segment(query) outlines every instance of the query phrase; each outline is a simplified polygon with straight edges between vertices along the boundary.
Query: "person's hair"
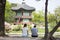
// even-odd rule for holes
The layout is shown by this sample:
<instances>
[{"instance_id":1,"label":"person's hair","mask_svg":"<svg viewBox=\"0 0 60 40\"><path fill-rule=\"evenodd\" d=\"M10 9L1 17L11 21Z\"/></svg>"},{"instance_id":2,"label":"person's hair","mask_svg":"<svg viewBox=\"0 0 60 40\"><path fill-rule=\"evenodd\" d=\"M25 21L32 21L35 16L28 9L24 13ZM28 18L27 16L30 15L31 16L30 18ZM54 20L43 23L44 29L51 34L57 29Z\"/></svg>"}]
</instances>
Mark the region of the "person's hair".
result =
<instances>
[{"instance_id":1,"label":"person's hair","mask_svg":"<svg viewBox=\"0 0 60 40\"><path fill-rule=\"evenodd\" d=\"M24 24L24 27L27 27L27 24Z\"/></svg>"},{"instance_id":2,"label":"person's hair","mask_svg":"<svg viewBox=\"0 0 60 40\"><path fill-rule=\"evenodd\" d=\"M34 29L36 26L37 25L34 25Z\"/></svg>"}]
</instances>

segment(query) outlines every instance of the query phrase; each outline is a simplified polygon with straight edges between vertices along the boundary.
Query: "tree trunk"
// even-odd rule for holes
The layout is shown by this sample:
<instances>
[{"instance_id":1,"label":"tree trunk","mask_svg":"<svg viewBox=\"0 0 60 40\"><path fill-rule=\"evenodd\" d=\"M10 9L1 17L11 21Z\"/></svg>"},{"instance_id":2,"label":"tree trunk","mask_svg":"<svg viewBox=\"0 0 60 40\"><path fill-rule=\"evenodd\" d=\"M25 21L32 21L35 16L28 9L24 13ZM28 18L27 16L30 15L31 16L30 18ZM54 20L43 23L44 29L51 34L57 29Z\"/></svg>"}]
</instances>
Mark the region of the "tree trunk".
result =
<instances>
[{"instance_id":1,"label":"tree trunk","mask_svg":"<svg viewBox=\"0 0 60 40\"><path fill-rule=\"evenodd\" d=\"M55 40L57 39L53 37L53 35L58 28L59 26L60 28L60 21L53 29L53 30L48 33L47 38L49 40ZM45 37L41 40L46 40Z\"/></svg>"},{"instance_id":2,"label":"tree trunk","mask_svg":"<svg viewBox=\"0 0 60 40\"><path fill-rule=\"evenodd\" d=\"M49 37L52 39L51 37L53 37L53 35L56 31L58 28L59 26L60 28L60 21L53 29L49 34Z\"/></svg>"},{"instance_id":3,"label":"tree trunk","mask_svg":"<svg viewBox=\"0 0 60 40\"><path fill-rule=\"evenodd\" d=\"M47 15L47 10L48 4L48 0L46 0L45 7L45 37L44 35L45 40L48 40L48 26Z\"/></svg>"},{"instance_id":4,"label":"tree trunk","mask_svg":"<svg viewBox=\"0 0 60 40\"><path fill-rule=\"evenodd\" d=\"M60 28L60 21L53 29L52 31L48 33L47 38L49 40L56 40L53 36L53 35L58 28L59 26ZM44 37L44 39L45 39L45 38Z\"/></svg>"},{"instance_id":5,"label":"tree trunk","mask_svg":"<svg viewBox=\"0 0 60 40\"><path fill-rule=\"evenodd\" d=\"M6 0L0 0L0 36L4 36L5 35L5 31L4 22L5 18L4 20L5 15L4 17L5 13L5 8Z\"/></svg>"}]
</instances>

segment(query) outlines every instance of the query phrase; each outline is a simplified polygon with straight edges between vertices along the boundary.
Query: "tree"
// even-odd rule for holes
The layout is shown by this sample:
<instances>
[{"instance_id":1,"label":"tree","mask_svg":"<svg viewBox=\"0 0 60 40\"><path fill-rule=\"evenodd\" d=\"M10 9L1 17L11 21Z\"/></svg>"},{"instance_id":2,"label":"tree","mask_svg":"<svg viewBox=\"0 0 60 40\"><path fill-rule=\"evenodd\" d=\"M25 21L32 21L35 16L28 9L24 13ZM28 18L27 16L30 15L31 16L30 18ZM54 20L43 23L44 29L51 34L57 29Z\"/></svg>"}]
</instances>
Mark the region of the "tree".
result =
<instances>
[{"instance_id":1,"label":"tree","mask_svg":"<svg viewBox=\"0 0 60 40\"><path fill-rule=\"evenodd\" d=\"M48 26L47 15L47 10L48 4L48 0L46 0L45 7L45 40L48 40Z\"/></svg>"},{"instance_id":2,"label":"tree","mask_svg":"<svg viewBox=\"0 0 60 40\"><path fill-rule=\"evenodd\" d=\"M60 28L60 20L55 27L49 32L48 37L49 40L56 40L53 36L53 35L58 28L59 26Z\"/></svg>"},{"instance_id":3,"label":"tree","mask_svg":"<svg viewBox=\"0 0 60 40\"><path fill-rule=\"evenodd\" d=\"M5 17L4 19L5 15L4 17L5 13L5 8L6 0L0 0L0 36L4 36L5 35L5 31L3 30L5 30L4 23Z\"/></svg>"},{"instance_id":4,"label":"tree","mask_svg":"<svg viewBox=\"0 0 60 40\"><path fill-rule=\"evenodd\" d=\"M49 13L48 16L48 22L49 26L53 28L56 24L56 17L53 13Z\"/></svg>"},{"instance_id":5,"label":"tree","mask_svg":"<svg viewBox=\"0 0 60 40\"><path fill-rule=\"evenodd\" d=\"M60 27L60 20L58 19L59 21L56 21L56 24L58 24L49 32L48 37L49 40L57 40L53 36L54 33L56 32L56 30ZM60 14L59 13L60 13L60 9L58 8L55 10L55 15L57 20L57 16L58 16L58 18L60 18ZM56 15L58 15L56 16Z\"/></svg>"},{"instance_id":6,"label":"tree","mask_svg":"<svg viewBox=\"0 0 60 40\"><path fill-rule=\"evenodd\" d=\"M44 39L47 40L48 40L48 26L47 15L47 10L48 4L48 0L46 0L45 5L45 34Z\"/></svg>"},{"instance_id":7,"label":"tree","mask_svg":"<svg viewBox=\"0 0 60 40\"><path fill-rule=\"evenodd\" d=\"M59 22L52 30L51 32L48 32L48 26L47 15L47 10L48 4L48 0L46 0L45 7L45 40L55 40L53 36L54 33L60 25L60 20Z\"/></svg>"},{"instance_id":8,"label":"tree","mask_svg":"<svg viewBox=\"0 0 60 40\"><path fill-rule=\"evenodd\" d=\"M56 21L55 19L56 23L60 21L60 7L58 7L55 9L55 13Z\"/></svg>"},{"instance_id":9,"label":"tree","mask_svg":"<svg viewBox=\"0 0 60 40\"><path fill-rule=\"evenodd\" d=\"M40 12L34 12L32 13L33 17L32 18L32 22L39 23L45 22L44 21L44 16L42 11L38 11Z\"/></svg>"},{"instance_id":10,"label":"tree","mask_svg":"<svg viewBox=\"0 0 60 40\"><path fill-rule=\"evenodd\" d=\"M55 18L56 20L54 13L53 15L52 13L48 15L48 21L49 23L54 22L55 22Z\"/></svg>"},{"instance_id":11,"label":"tree","mask_svg":"<svg viewBox=\"0 0 60 40\"><path fill-rule=\"evenodd\" d=\"M15 11L14 13L11 9L12 4L7 1L6 2L5 13L5 21L10 22L8 23L14 22L14 21Z\"/></svg>"}]
</instances>

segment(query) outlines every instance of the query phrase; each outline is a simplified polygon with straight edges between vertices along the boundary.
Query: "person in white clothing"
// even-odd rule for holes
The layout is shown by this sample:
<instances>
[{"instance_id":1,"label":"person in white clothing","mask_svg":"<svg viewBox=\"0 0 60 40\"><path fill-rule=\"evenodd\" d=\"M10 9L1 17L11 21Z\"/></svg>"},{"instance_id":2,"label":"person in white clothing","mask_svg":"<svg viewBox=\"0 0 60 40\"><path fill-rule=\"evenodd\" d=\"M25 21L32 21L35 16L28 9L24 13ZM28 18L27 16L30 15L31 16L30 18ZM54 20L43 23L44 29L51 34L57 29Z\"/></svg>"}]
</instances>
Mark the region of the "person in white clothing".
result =
<instances>
[{"instance_id":1,"label":"person in white clothing","mask_svg":"<svg viewBox=\"0 0 60 40\"><path fill-rule=\"evenodd\" d=\"M24 24L23 28L22 29L22 37L27 37L28 35L28 31L27 24Z\"/></svg>"}]
</instances>

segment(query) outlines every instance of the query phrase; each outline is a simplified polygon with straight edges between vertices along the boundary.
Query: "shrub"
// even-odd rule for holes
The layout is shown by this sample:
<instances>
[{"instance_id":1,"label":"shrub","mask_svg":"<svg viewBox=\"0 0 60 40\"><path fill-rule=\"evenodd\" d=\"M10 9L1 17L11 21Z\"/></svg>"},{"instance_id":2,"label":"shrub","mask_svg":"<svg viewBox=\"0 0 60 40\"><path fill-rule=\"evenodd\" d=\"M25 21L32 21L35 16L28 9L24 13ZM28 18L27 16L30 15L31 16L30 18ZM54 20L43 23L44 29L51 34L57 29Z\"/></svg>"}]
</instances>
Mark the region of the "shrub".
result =
<instances>
[{"instance_id":1,"label":"shrub","mask_svg":"<svg viewBox=\"0 0 60 40\"><path fill-rule=\"evenodd\" d=\"M60 29L57 29L57 32L60 32Z\"/></svg>"},{"instance_id":2,"label":"shrub","mask_svg":"<svg viewBox=\"0 0 60 40\"><path fill-rule=\"evenodd\" d=\"M12 31L20 31L22 27L22 25L20 24L12 29L14 30Z\"/></svg>"},{"instance_id":3,"label":"shrub","mask_svg":"<svg viewBox=\"0 0 60 40\"><path fill-rule=\"evenodd\" d=\"M11 29L10 27L6 26L5 25L5 30L8 34Z\"/></svg>"},{"instance_id":4,"label":"shrub","mask_svg":"<svg viewBox=\"0 0 60 40\"><path fill-rule=\"evenodd\" d=\"M31 30L32 26L30 25L28 25L29 30Z\"/></svg>"}]
</instances>

